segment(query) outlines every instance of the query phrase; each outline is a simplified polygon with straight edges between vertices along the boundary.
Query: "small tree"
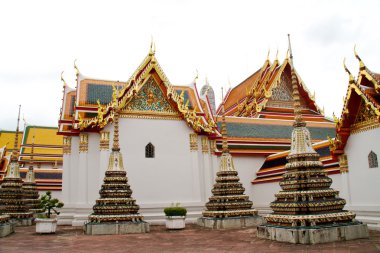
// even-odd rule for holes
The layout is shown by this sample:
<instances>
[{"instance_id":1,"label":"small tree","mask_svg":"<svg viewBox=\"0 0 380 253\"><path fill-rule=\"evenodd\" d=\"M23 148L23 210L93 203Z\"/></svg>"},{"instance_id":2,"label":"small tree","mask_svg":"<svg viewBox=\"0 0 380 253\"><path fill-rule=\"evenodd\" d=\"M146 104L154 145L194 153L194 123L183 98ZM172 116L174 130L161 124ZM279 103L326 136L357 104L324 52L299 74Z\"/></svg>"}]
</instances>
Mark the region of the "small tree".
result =
<instances>
[{"instance_id":1,"label":"small tree","mask_svg":"<svg viewBox=\"0 0 380 253\"><path fill-rule=\"evenodd\" d=\"M59 215L59 212L54 208L62 208L64 205L64 203L55 198L52 198L51 192L49 191L48 191L40 198L41 204L41 206L45 212L47 211L46 216L47 214L47 218L50 218L52 213L52 211L58 215Z\"/></svg>"}]
</instances>

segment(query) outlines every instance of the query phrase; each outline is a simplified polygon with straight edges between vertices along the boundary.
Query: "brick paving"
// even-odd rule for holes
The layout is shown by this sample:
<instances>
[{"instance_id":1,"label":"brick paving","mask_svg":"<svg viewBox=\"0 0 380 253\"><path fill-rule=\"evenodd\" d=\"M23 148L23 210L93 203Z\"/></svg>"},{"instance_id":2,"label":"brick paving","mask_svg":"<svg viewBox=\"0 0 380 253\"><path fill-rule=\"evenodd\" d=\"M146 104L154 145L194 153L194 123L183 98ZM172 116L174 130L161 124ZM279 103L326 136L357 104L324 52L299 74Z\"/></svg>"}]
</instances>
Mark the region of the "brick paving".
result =
<instances>
[{"instance_id":1,"label":"brick paving","mask_svg":"<svg viewBox=\"0 0 380 253\"><path fill-rule=\"evenodd\" d=\"M68 226L59 226L56 234L42 235L35 234L35 227L17 227L15 233L5 238L0 238L0 252L4 252L8 253L15 252L32 253L55 252L59 253L64 252L76 253L89 252L93 253L100 252L107 252L111 253L124 252L142 252L153 253L158 252L162 253L169 252L216 252L220 253L227 252L277 252L305 252L309 253L320 252L332 253L353 252L367 253L380 252L380 231L370 231L370 238L350 241L331 243L315 245L295 245L271 241L257 238L255 228L228 230L212 230L199 227L195 225L187 225L186 229L175 231L166 230L164 226L151 226L151 232L146 234L111 235L95 236L86 236L81 229L75 228Z\"/></svg>"}]
</instances>

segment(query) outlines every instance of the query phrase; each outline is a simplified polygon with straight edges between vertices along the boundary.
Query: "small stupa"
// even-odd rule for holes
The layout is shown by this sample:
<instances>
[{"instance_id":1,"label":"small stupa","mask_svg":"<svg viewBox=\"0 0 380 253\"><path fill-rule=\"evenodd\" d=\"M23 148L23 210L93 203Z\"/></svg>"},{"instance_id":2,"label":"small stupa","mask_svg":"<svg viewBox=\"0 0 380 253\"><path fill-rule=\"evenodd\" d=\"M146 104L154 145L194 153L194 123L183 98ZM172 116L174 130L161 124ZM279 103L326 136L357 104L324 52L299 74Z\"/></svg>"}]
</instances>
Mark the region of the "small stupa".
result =
<instances>
[{"instance_id":1,"label":"small stupa","mask_svg":"<svg viewBox=\"0 0 380 253\"><path fill-rule=\"evenodd\" d=\"M253 202L249 200L249 196L244 194L245 189L240 181L238 174L234 166L232 157L229 151L227 136L227 130L225 116L224 101L222 107L222 124L221 128L222 140L222 153L220 161L220 167L217 173L216 182L212 190L212 195L206 205L206 209L202 213L202 217L198 219L198 225L205 227L218 229L247 227L252 226L256 226L262 222L261 217L257 216L257 211L252 208Z\"/></svg>"},{"instance_id":2,"label":"small stupa","mask_svg":"<svg viewBox=\"0 0 380 253\"><path fill-rule=\"evenodd\" d=\"M20 176L20 172L18 160L18 139L19 129L20 111L21 105L19 108L18 119L15 137L14 148L10 159L10 163L8 164L6 176L5 176L1 185L0 192L0 212L10 216L11 222L16 223L16 225L27 226L32 225L33 214L29 212L27 207L23 198L24 194L22 189L23 181Z\"/></svg>"},{"instance_id":3,"label":"small stupa","mask_svg":"<svg viewBox=\"0 0 380 253\"><path fill-rule=\"evenodd\" d=\"M100 190L100 198L96 200L96 203L93 207L93 212L89 217L89 222L84 225L85 232L92 235L101 234L116 234L139 233L149 232L149 224L144 221L142 216L139 212L139 207L136 203L136 200L131 197L132 193L123 164L123 160L119 145L119 110L116 106L114 109L114 134L112 151L110 155L108 167L105 173L104 182Z\"/></svg>"},{"instance_id":4,"label":"small stupa","mask_svg":"<svg viewBox=\"0 0 380 253\"><path fill-rule=\"evenodd\" d=\"M44 212L43 207L42 209L40 205L39 194L37 190L37 185L36 185L34 169L33 165L34 161L33 157L34 151L34 147L35 135L33 131L32 143L30 157L30 165L28 170L22 187L24 192L24 196L23 196L26 207L27 206L28 210L34 214L40 213Z\"/></svg>"},{"instance_id":5,"label":"small stupa","mask_svg":"<svg viewBox=\"0 0 380 253\"><path fill-rule=\"evenodd\" d=\"M293 66L293 58L289 39L290 62L294 107L294 113L295 117L291 139L291 149L287 158L288 162L285 167L286 171L280 183L281 191L275 195L275 200L269 205L274 212L264 217L268 224L258 227L258 237L273 240L293 243L310 244L322 243L343 240L347 240L368 237L368 233L367 226L355 220L355 213L343 210L346 201L338 196L339 192L331 188L332 180L323 169L323 165L319 158L319 154L312 148L310 133L302 116L301 111L299 87L298 79Z\"/></svg>"}]
</instances>

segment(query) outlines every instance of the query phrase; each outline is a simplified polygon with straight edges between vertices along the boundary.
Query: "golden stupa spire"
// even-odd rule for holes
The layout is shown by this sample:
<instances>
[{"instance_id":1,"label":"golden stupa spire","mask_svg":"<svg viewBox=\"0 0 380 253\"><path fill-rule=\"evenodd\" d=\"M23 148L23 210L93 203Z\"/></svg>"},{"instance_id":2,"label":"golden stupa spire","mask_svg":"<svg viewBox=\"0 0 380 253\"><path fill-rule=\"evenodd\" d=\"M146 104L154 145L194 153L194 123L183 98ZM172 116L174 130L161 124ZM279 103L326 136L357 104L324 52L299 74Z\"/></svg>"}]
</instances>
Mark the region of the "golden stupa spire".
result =
<instances>
[{"instance_id":1,"label":"golden stupa spire","mask_svg":"<svg viewBox=\"0 0 380 253\"><path fill-rule=\"evenodd\" d=\"M33 170L34 156L33 158L34 153L34 149L35 135L35 127L33 127L33 134L32 139L31 154L30 161L30 165L29 169Z\"/></svg>"},{"instance_id":2,"label":"golden stupa spire","mask_svg":"<svg viewBox=\"0 0 380 253\"><path fill-rule=\"evenodd\" d=\"M222 152L225 153L229 153L228 143L227 136L227 130L225 116L225 105L223 93L223 86L222 88L222 122L221 126L222 142Z\"/></svg>"},{"instance_id":3,"label":"golden stupa spire","mask_svg":"<svg viewBox=\"0 0 380 253\"><path fill-rule=\"evenodd\" d=\"M108 171L124 171L122 155L120 151L119 140L119 113L120 111L119 106L117 101L117 97L118 93L117 89L114 89L112 98L114 99L113 104L114 115L113 119L114 121L114 128L113 145L109 160Z\"/></svg>"},{"instance_id":4,"label":"golden stupa spire","mask_svg":"<svg viewBox=\"0 0 380 253\"><path fill-rule=\"evenodd\" d=\"M295 121L293 125L295 126L293 127L302 127L306 126L306 124L303 120L302 114L301 111L300 97L298 83L298 79L295 73L293 62L293 58L292 51L291 47L290 34L288 34L289 52L290 55L289 60L291 68L291 75L292 85L293 95L294 113Z\"/></svg>"},{"instance_id":5,"label":"golden stupa spire","mask_svg":"<svg viewBox=\"0 0 380 253\"><path fill-rule=\"evenodd\" d=\"M33 127L33 132L31 148L30 159L30 164L28 172L26 174L25 182L30 182L34 183L35 182L34 167L33 168L34 160L34 156L33 158L34 151L35 133L35 127Z\"/></svg>"},{"instance_id":6,"label":"golden stupa spire","mask_svg":"<svg viewBox=\"0 0 380 253\"><path fill-rule=\"evenodd\" d=\"M18 141L19 127L20 117L21 105L19 105L18 117L16 131L14 143L14 146L11 157L11 161L17 161L18 159Z\"/></svg>"},{"instance_id":7,"label":"golden stupa spire","mask_svg":"<svg viewBox=\"0 0 380 253\"><path fill-rule=\"evenodd\" d=\"M112 151L120 151L119 140L119 113L118 109L115 109L114 116L114 133L113 144Z\"/></svg>"},{"instance_id":8,"label":"golden stupa spire","mask_svg":"<svg viewBox=\"0 0 380 253\"><path fill-rule=\"evenodd\" d=\"M118 93L118 91L114 85L113 88L113 97L112 95L114 102L113 100L114 112L114 134L112 151L120 151L119 140L119 109L117 101Z\"/></svg>"}]
</instances>

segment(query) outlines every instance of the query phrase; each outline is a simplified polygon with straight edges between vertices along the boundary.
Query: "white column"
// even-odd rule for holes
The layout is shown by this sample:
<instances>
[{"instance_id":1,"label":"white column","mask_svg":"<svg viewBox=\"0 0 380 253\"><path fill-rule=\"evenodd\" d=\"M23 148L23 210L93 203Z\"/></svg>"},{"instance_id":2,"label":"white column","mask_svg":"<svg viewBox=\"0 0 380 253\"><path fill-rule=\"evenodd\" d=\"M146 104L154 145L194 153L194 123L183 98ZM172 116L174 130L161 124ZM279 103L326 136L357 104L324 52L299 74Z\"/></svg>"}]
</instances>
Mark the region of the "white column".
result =
<instances>
[{"instance_id":1,"label":"white column","mask_svg":"<svg viewBox=\"0 0 380 253\"><path fill-rule=\"evenodd\" d=\"M100 176L99 174L100 166L100 155L99 157L100 149L100 137L98 133L90 133L88 137L88 150L87 154L88 158L87 163L87 169L86 173L87 175L86 179L87 191L87 203L89 208L92 208L95 203L96 199L99 198L99 188L98 184Z\"/></svg>"},{"instance_id":2,"label":"white column","mask_svg":"<svg viewBox=\"0 0 380 253\"><path fill-rule=\"evenodd\" d=\"M69 136L63 138L63 160L62 171L63 169L62 178L62 201L65 203L71 203L70 196L70 188L71 190L70 183L71 163L71 137Z\"/></svg>"},{"instance_id":3,"label":"white column","mask_svg":"<svg viewBox=\"0 0 380 253\"><path fill-rule=\"evenodd\" d=\"M83 133L81 134L80 135L79 154L78 169L78 180L77 193L76 191L77 197L77 207L82 208L88 207L87 206L87 181L88 151L88 134Z\"/></svg>"},{"instance_id":4,"label":"white column","mask_svg":"<svg viewBox=\"0 0 380 253\"><path fill-rule=\"evenodd\" d=\"M76 207L76 203L78 202L78 197L77 193L78 189L78 166L79 146L79 139L77 136L73 136L71 142L71 149L70 170L70 179L69 183L70 187L70 196L69 198L70 202L65 204L66 207Z\"/></svg>"}]
</instances>

